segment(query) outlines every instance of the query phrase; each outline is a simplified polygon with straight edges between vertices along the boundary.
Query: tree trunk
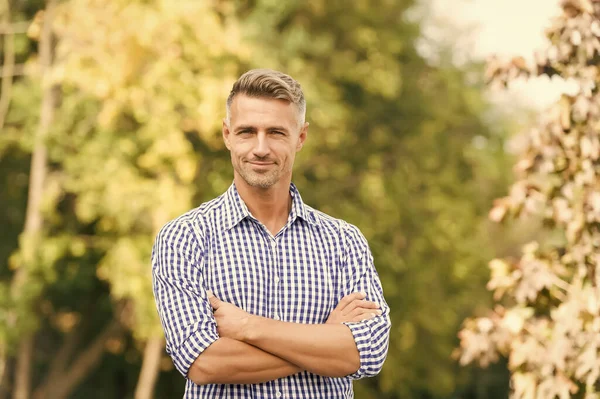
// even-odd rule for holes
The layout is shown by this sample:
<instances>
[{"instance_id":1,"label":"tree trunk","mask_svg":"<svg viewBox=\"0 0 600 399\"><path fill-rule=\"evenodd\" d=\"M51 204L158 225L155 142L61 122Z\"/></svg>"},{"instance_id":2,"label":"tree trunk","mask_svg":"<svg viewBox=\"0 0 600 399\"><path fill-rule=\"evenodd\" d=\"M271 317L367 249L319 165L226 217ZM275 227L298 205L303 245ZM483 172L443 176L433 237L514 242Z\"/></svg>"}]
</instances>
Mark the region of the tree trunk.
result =
<instances>
[{"instance_id":1,"label":"tree trunk","mask_svg":"<svg viewBox=\"0 0 600 399\"><path fill-rule=\"evenodd\" d=\"M2 69L2 82L0 96L0 131L2 131L9 106L11 97L13 77L15 65L14 36L14 32L12 30L8 30L4 35L4 65ZM0 9L1 23L5 26L10 26L10 5L9 0L2 0L2 6Z\"/></svg>"},{"instance_id":2,"label":"tree trunk","mask_svg":"<svg viewBox=\"0 0 600 399\"><path fill-rule=\"evenodd\" d=\"M0 399L4 399L6 394L6 386L9 382L8 377L8 358L5 353L6 349L4 344L0 343Z\"/></svg>"},{"instance_id":3,"label":"tree trunk","mask_svg":"<svg viewBox=\"0 0 600 399\"><path fill-rule=\"evenodd\" d=\"M164 341L162 337L154 337L148 340L145 347L142 366L136 389L134 399L151 399L153 396L155 384L160 371L160 361L164 346Z\"/></svg>"},{"instance_id":4,"label":"tree trunk","mask_svg":"<svg viewBox=\"0 0 600 399\"><path fill-rule=\"evenodd\" d=\"M12 76L15 62L14 43L14 34L11 32L7 32L4 37L4 65L2 69L2 80L0 96L0 132L3 128L5 118L10 101L12 85ZM6 381L8 357L7 358L6 344L0 341L0 396L6 394L4 388ZM10 4L8 0L1 0L0 21L8 27L10 24Z\"/></svg>"},{"instance_id":5,"label":"tree trunk","mask_svg":"<svg viewBox=\"0 0 600 399\"><path fill-rule=\"evenodd\" d=\"M160 371L160 363L161 355L164 349L164 339L162 335L150 338L146 344L144 351L143 361L135 392L134 399L150 399L153 397L155 385ZM152 223L154 235L158 234L161 227L168 219L168 216L161 207L157 207L152 214Z\"/></svg>"},{"instance_id":6,"label":"tree trunk","mask_svg":"<svg viewBox=\"0 0 600 399\"><path fill-rule=\"evenodd\" d=\"M34 259L38 240L41 233L43 222L40 206L44 188L44 183L47 171L47 150L44 142L53 118L56 101L56 94L53 87L49 86L44 90L41 107L40 121L35 138L36 142L32 156L28 197L24 233L30 241L22 248L24 263L15 273L11 286L11 293L12 297L18 297L28 278L27 271ZM34 340L33 335L29 333L24 336L20 342L15 377L15 388L13 394L13 399L28 399L31 391L31 366L34 349ZM46 8L40 40L40 53L41 75L42 85L52 62L52 23L54 12L55 0L49 0Z\"/></svg>"},{"instance_id":7,"label":"tree trunk","mask_svg":"<svg viewBox=\"0 0 600 399\"><path fill-rule=\"evenodd\" d=\"M13 399L29 399L31 376L31 366L33 351L33 336L29 335L20 342L16 368L15 381L15 389L13 393Z\"/></svg>"},{"instance_id":8,"label":"tree trunk","mask_svg":"<svg viewBox=\"0 0 600 399\"><path fill-rule=\"evenodd\" d=\"M12 381L11 375L12 367L12 360L7 357L5 359L4 372L2 377L0 380L0 399L8 399L12 391L12 385L11 387Z\"/></svg>"}]
</instances>

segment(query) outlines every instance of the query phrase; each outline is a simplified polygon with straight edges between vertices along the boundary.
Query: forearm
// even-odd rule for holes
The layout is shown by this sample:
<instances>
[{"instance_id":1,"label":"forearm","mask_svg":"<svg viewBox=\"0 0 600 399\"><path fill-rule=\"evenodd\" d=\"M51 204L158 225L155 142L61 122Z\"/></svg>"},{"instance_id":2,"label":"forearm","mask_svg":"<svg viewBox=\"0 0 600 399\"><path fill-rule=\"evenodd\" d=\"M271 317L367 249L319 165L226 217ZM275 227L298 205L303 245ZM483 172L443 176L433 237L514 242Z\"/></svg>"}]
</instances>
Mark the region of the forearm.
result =
<instances>
[{"instance_id":1,"label":"forearm","mask_svg":"<svg viewBox=\"0 0 600 399\"><path fill-rule=\"evenodd\" d=\"M332 377L343 377L355 372L360 367L360 357L352 334L347 326L340 324L302 324L285 322L254 316L248 319L244 341L265 351L272 354L315 374Z\"/></svg>"},{"instance_id":2,"label":"forearm","mask_svg":"<svg viewBox=\"0 0 600 399\"><path fill-rule=\"evenodd\" d=\"M246 343L223 337L209 346L195 361L190 368L187 376L198 385L213 384L253 384L265 382L295 374L303 370L302 369L283 359Z\"/></svg>"}]
</instances>

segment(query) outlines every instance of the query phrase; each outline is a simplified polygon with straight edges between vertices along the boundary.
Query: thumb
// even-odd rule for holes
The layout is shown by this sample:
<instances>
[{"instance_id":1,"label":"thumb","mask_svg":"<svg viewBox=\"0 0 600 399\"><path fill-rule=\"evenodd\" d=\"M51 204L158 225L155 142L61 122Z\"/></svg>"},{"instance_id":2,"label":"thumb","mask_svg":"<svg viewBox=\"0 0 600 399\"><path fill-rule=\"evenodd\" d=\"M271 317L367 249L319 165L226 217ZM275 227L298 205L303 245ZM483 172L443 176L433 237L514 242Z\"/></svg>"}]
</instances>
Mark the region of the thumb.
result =
<instances>
[{"instance_id":1,"label":"thumb","mask_svg":"<svg viewBox=\"0 0 600 399\"><path fill-rule=\"evenodd\" d=\"M219 308L220 304L221 301L209 290L207 290L208 299L213 309L216 310Z\"/></svg>"}]
</instances>

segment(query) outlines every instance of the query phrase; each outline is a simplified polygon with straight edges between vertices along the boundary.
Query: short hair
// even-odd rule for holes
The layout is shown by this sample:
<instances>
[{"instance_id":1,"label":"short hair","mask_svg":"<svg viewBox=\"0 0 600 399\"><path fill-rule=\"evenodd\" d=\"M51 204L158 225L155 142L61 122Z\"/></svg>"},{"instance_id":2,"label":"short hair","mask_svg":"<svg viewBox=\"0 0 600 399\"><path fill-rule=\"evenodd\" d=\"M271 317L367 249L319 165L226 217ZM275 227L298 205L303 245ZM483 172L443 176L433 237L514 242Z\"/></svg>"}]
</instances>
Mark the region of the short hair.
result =
<instances>
[{"instance_id":1,"label":"short hair","mask_svg":"<svg viewBox=\"0 0 600 399\"><path fill-rule=\"evenodd\" d=\"M306 111L306 103L301 86L297 81L288 75L281 72L269 69L254 69L246 72L235 82L227 99L226 107L227 109L227 124L230 120L230 108L235 96L239 94L243 94L252 97L263 97L286 100L296 105L298 109L300 118L300 126L304 123Z\"/></svg>"}]
</instances>

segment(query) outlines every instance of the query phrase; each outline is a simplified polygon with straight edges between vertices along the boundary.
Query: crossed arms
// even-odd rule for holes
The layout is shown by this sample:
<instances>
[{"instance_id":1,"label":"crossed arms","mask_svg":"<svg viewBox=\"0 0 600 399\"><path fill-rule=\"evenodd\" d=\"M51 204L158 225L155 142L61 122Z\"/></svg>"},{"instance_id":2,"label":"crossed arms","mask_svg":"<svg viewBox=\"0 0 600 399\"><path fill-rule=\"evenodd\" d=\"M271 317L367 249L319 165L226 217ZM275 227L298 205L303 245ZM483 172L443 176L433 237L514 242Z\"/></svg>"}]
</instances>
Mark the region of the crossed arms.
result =
<instances>
[{"instance_id":1,"label":"crossed arms","mask_svg":"<svg viewBox=\"0 0 600 399\"><path fill-rule=\"evenodd\" d=\"M306 370L319 375L333 377L344 377L356 372L360 366L360 357L351 330L341 322L358 322L381 315L378 304L364 300L365 294L357 293L344 297L325 324L317 325L290 323L250 315L234 305L221 301L209 293L209 299L214 311L220 337L197 358L188 372L188 377L198 385L211 383L232 384L247 384L264 382L284 377Z\"/></svg>"},{"instance_id":2,"label":"crossed arms","mask_svg":"<svg viewBox=\"0 0 600 399\"><path fill-rule=\"evenodd\" d=\"M198 268L202 264L200 244L185 224L161 230L153 251L153 285L156 302L167 341L167 351L171 356L177 369L185 376L197 384L250 384L268 381L305 371L328 377L346 377L354 379L376 375L380 370L387 353L390 326L389 314L367 245L363 253L350 254L345 258L348 264L344 271L345 296L338 304L325 324L303 324L279 321L249 314L236 306L222 301L206 291ZM360 297L359 292L366 292L366 298ZM179 238L175 241L171 235L175 235Z\"/></svg>"}]
</instances>

